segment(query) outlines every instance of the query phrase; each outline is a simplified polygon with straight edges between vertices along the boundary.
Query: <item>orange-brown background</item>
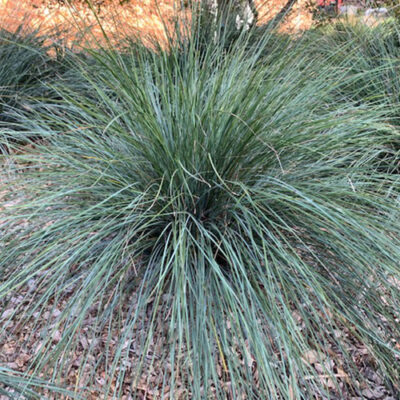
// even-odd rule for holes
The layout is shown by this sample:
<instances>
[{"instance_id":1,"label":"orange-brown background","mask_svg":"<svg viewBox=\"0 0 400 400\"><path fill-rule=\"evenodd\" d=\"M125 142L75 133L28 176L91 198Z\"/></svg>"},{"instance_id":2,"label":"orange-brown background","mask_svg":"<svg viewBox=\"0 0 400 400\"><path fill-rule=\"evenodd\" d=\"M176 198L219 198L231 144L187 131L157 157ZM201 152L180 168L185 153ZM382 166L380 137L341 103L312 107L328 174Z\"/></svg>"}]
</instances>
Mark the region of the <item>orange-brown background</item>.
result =
<instances>
[{"instance_id":1,"label":"orange-brown background","mask_svg":"<svg viewBox=\"0 0 400 400\"><path fill-rule=\"evenodd\" d=\"M74 11L69 7L54 0L0 0L0 27L9 30L14 30L20 24L29 22L30 26L35 27L40 26L45 31L55 26L62 30L65 36L70 40L83 37L87 39L93 36L88 34L87 26L92 26L91 31L96 37L101 37L101 30L94 14L83 1L75 1ZM177 9L174 5L174 0L131 0L120 6L118 0L105 0L98 14L102 27L109 33L114 33L119 29L136 31L143 35L150 35L163 38L164 27L163 22L176 15ZM306 7L308 0L298 0L285 20L284 30L294 32L308 28L311 23L311 16ZM281 10L288 0L255 0L260 14L259 23L265 22Z\"/></svg>"}]
</instances>

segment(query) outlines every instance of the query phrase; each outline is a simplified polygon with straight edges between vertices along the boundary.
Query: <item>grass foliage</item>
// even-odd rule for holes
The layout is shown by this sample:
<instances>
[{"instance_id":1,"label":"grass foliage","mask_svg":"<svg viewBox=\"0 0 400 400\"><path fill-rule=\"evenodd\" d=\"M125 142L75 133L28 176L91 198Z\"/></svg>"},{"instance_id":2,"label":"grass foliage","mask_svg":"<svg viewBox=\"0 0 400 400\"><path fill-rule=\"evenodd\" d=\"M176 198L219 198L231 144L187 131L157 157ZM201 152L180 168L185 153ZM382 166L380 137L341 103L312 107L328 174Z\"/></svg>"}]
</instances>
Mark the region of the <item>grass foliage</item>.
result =
<instances>
[{"instance_id":1,"label":"grass foliage","mask_svg":"<svg viewBox=\"0 0 400 400\"><path fill-rule=\"evenodd\" d=\"M48 84L58 78L57 74L65 74L69 71L67 59L63 60L61 56L61 45L56 44L57 35L55 31L42 34L40 30L33 30L22 24L16 31L11 32L4 29L0 29L0 153L13 147L16 142L26 144L26 134L24 126L20 124L18 114L24 112L26 116L35 108L40 107L43 102L49 102L51 97L57 98L56 92L54 94Z\"/></svg>"},{"instance_id":2,"label":"grass foliage","mask_svg":"<svg viewBox=\"0 0 400 400\"><path fill-rule=\"evenodd\" d=\"M338 77L344 77L349 79L343 79L342 95L346 96L344 100L353 99L360 102L367 102L375 104L379 102L388 104L388 110L392 109L395 120L399 123L400 85L399 71L400 67L400 27L396 21L390 19L372 27L358 23L354 23L343 21L338 22L308 33L309 40L315 44L315 51L324 54L327 58L334 61L333 67L342 66L337 71Z\"/></svg>"},{"instance_id":3,"label":"grass foliage","mask_svg":"<svg viewBox=\"0 0 400 400\"><path fill-rule=\"evenodd\" d=\"M13 106L19 104L23 96L33 95L37 94L37 87L38 79L46 73L47 69L48 58L44 44L45 37L40 37L37 32L26 33L22 26L15 32L9 32L5 30L0 30L0 55L1 59L0 74L1 117L2 120L6 118L5 112Z\"/></svg>"},{"instance_id":4,"label":"grass foliage","mask_svg":"<svg viewBox=\"0 0 400 400\"><path fill-rule=\"evenodd\" d=\"M315 395L329 398L360 394L357 382L365 382L341 332L348 332L369 351L371 359L391 390L398 388L400 273L399 175L394 172L397 157L392 145L398 138L397 126L387 117L397 102L373 99L383 95L391 78L381 83L377 73L390 73L380 65L348 73L351 62L327 41L325 48L333 54L318 56L308 39L290 42L268 32L253 37L251 31L226 44L223 35L210 38L207 47L195 28L189 39L178 39L167 49L151 50L136 42L122 52L111 49L90 50L90 60L79 56L74 63L74 78L51 84L58 96L28 116L19 111L19 122L30 133L43 139L33 147L3 157L3 187L7 190L1 219L0 304L9 307L13 293L18 292L25 298L0 325L1 339L15 320L30 325L33 335L40 331L43 340L28 370L34 375L44 374L53 385L62 385L71 368L71 357L79 349L76 393L87 397L88 389L96 390L98 398L120 398L128 378L132 397L139 397L140 382L170 398L207 399L310 399ZM35 317L49 308L62 310L50 325ZM360 47L350 53L358 62L374 63L378 57L369 44L365 46L372 56L362 61ZM331 384L327 386L310 361L308 354L314 354ZM339 381L338 367L346 376L346 394ZM156 383L150 379L149 370L163 371ZM330 72L335 68L346 72L340 80ZM80 348L82 334L89 338L89 345ZM94 379L102 370L105 378L101 385ZM376 46L390 56L392 47ZM362 88L356 83L355 74L366 83Z\"/></svg>"},{"instance_id":5,"label":"grass foliage","mask_svg":"<svg viewBox=\"0 0 400 400\"><path fill-rule=\"evenodd\" d=\"M341 21L307 33L309 43L314 49L311 54L323 55L332 68L331 74L337 78L340 82L337 95L337 102L355 102L359 104L368 104L383 109L387 120L398 129L400 125L400 27L397 21L389 19L379 24L371 27L358 23ZM398 132L393 138L390 157L400 160L400 136ZM399 172L399 163L397 163L397 172Z\"/></svg>"}]
</instances>

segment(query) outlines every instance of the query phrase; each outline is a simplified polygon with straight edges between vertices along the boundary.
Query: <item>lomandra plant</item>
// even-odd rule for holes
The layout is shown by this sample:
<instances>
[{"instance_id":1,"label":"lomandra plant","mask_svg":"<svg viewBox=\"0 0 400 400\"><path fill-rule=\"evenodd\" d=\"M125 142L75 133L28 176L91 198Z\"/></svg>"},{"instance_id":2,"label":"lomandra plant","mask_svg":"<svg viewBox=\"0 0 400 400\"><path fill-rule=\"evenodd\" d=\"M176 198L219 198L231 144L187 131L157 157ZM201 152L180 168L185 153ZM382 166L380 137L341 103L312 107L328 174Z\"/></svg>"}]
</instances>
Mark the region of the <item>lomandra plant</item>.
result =
<instances>
[{"instance_id":1,"label":"lomandra plant","mask_svg":"<svg viewBox=\"0 0 400 400\"><path fill-rule=\"evenodd\" d=\"M34 345L24 372L68 387L84 398L93 398L280 399L343 398L359 395L369 384L354 356L354 346L367 351L369 362L393 394L398 388L400 269L399 181L380 167L382 152L387 152L394 132L384 124L380 108L332 102L333 83L317 58L305 64L302 47L271 47L267 32L257 46L244 46L250 35L242 35L227 49L221 36L212 35L208 46L199 48L195 29L190 37L171 42L167 49L149 50L138 43L123 55L109 48L90 52L102 70L97 74L82 63L76 68L91 88L91 97L61 83L57 89L63 100L23 123L29 130L41 135L43 141L24 153L4 156L3 179L6 192L1 220L0 299L4 311L0 328L0 343L23 333L19 342L24 349Z\"/></svg>"},{"instance_id":2,"label":"lomandra plant","mask_svg":"<svg viewBox=\"0 0 400 400\"><path fill-rule=\"evenodd\" d=\"M313 43L316 51L325 55L328 60L334 61L332 74L336 73L338 79L342 79L341 94L347 98L366 103L385 103L389 106L387 110L392 112L391 116L396 124L399 125L400 107L400 84L399 75L400 65L399 61L400 49L400 26L394 19L367 20L372 27L360 21L351 21L344 19L333 24L318 28L306 34Z\"/></svg>"},{"instance_id":3,"label":"lomandra plant","mask_svg":"<svg viewBox=\"0 0 400 400\"><path fill-rule=\"evenodd\" d=\"M336 76L339 82L338 89L338 101L355 101L360 104L372 104L376 106L385 106L385 119L398 129L400 125L400 27L397 21L392 19L379 19L375 22L370 18L369 26L361 21L351 21L344 19L334 24L319 28L307 33L308 38L314 45L314 50L319 54L323 54L332 66L331 74ZM393 138L391 157L400 160L400 132ZM399 173L399 163L393 172Z\"/></svg>"},{"instance_id":4,"label":"lomandra plant","mask_svg":"<svg viewBox=\"0 0 400 400\"><path fill-rule=\"evenodd\" d=\"M12 145L15 140L24 138L18 127L18 120L14 117L15 110L29 110L40 97L47 94L43 82L55 73L56 59L50 57L50 50L56 50L51 44L50 35L40 34L38 30L32 30L23 24L14 31L8 31L0 28L0 148L0 153L6 149L5 143L7 138L7 148Z\"/></svg>"}]
</instances>

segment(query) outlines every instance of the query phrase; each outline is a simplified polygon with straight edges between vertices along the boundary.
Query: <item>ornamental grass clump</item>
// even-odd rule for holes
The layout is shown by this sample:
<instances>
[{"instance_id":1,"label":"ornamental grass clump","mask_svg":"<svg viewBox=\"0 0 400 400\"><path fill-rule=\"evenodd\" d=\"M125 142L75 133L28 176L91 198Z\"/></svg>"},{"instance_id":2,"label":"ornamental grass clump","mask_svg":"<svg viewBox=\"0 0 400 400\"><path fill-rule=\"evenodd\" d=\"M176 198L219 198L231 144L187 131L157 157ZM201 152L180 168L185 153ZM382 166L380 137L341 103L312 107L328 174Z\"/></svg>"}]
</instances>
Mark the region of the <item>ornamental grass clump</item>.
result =
<instances>
[{"instance_id":1,"label":"ornamental grass clump","mask_svg":"<svg viewBox=\"0 0 400 400\"><path fill-rule=\"evenodd\" d=\"M33 148L7 156L7 167L3 167L4 207L1 218L0 303L6 312L0 327L0 341L18 331L15 325L27 327L23 346L35 341L35 349L25 372L63 386L73 375L73 390L84 398L120 398L124 395L140 399L144 392L156 398L274 399L347 398L358 395L369 383L357 364L350 342L367 350L370 362L391 392L398 390L400 267L399 181L379 168L382 155L393 140L393 130L384 123L381 108L333 101L336 88L321 60L306 61L301 46L263 51L270 44L266 35L257 46L243 46L248 36L240 36L230 49L214 38L198 53L196 33L182 44L152 51L138 44L123 54L107 49L90 52L100 67L86 74L83 59L77 60L78 70L91 93L90 97L59 82L57 90L62 99L23 122L25 127L45 138Z\"/></svg>"},{"instance_id":2,"label":"ornamental grass clump","mask_svg":"<svg viewBox=\"0 0 400 400\"><path fill-rule=\"evenodd\" d=\"M397 160L397 166L391 171L398 174L400 170L400 133L399 129L400 125L400 27L397 21L392 19L386 19L371 27L360 22L340 21L334 24L319 28L306 34L316 53L324 56L332 66L331 74L339 81L337 96L337 101L344 102L353 101L359 104L369 104L383 108L385 118L398 132L394 136L390 148L390 152L383 157Z\"/></svg>"},{"instance_id":3,"label":"ornamental grass clump","mask_svg":"<svg viewBox=\"0 0 400 400\"><path fill-rule=\"evenodd\" d=\"M345 20L313 30L306 34L310 43L314 43L314 51L320 55L322 54L331 62L333 75L342 80L341 94L346 102L349 98L360 102L374 104L380 103L388 106L387 111L391 111L390 116L394 124L399 125L400 111L400 25L392 19L386 19L371 27L360 22L352 22Z\"/></svg>"},{"instance_id":4,"label":"ornamental grass clump","mask_svg":"<svg viewBox=\"0 0 400 400\"><path fill-rule=\"evenodd\" d=\"M37 95L40 79L48 71L50 59L46 52L49 49L44 44L46 37L39 36L38 31L26 32L22 26L15 32L9 32L4 29L0 31L0 76L1 120L7 120L7 110L19 104L30 95Z\"/></svg>"},{"instance_id":5,"label":"ornamental grass clump","mask_svg":"<svg viewBox=\"0 0 400 400\"><path fill-rule=\"evenodd\" d=\"M48 34L40 34L38 30L30 30L22 24L16 31L10 32L4 29L0 29L0 153L11 147L16 140L25 142L22 132L23 128L18 124L19 121L15 114L23 111L27 114L31 109L40 103L40 97L49 96L44 81L54 78L58 63L58 48L54 44L55 36ZM49 56L53 49L54 57Z\"/></svg>"}]
</instances>

